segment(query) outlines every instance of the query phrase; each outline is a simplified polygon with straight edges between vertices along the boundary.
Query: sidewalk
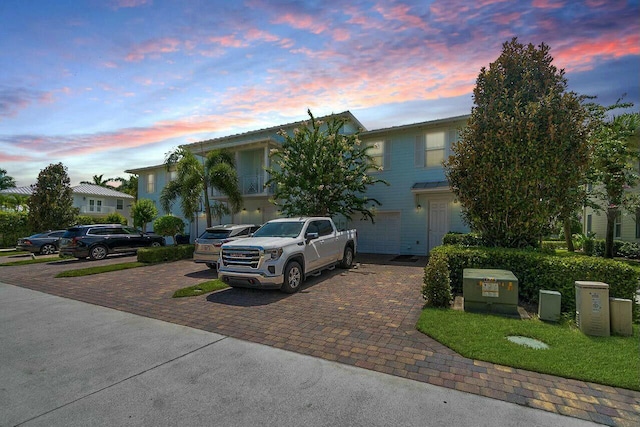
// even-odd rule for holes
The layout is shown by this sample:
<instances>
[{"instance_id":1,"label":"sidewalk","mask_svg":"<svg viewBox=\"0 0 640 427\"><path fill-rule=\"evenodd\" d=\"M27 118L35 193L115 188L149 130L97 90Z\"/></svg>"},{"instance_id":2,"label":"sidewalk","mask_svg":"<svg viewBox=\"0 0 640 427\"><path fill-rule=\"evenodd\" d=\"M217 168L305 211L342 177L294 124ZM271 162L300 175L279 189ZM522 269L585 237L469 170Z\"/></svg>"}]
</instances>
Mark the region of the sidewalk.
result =
<instances>
[{"instance_id":1,"label":"sidewalk","mask_svg":"<svg viewBox=\"0 0 640 427\"><path fill-rule=\"evenodd\" d=\"M188 426L214 425L219 426L390 426L473 426L532 425L568 427L588 426L596 424L547 412L294 353L194 329L29 290L0 283L0 361L0 425L49 426L121 425Z\"/></svg>"}]
</instances>

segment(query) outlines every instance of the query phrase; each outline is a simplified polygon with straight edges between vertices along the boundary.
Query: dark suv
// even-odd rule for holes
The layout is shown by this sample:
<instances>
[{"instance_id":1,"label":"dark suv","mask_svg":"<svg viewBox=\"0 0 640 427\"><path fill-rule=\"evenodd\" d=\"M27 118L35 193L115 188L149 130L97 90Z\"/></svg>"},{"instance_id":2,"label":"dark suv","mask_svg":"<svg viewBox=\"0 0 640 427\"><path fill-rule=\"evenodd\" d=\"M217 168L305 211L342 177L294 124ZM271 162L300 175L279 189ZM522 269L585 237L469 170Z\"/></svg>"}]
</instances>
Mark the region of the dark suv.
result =
<instances>
[{"instance_id":1,"label":"dark suv","mask_svg":"<svg viewBox=\"0 0 640 427\"><path fill-rule=\"evenodd\" d=\"M60 256L69 255L79 258L84 258L88 257L93 260L98 260L103 259L108 255L112 253L135 252L139 247L160 246L164 246L165 242L162 236L144 233L132 227L124 226L117 224L98 224L96 225L80 225L69 228L62 237L60 241Z\"/></svg>"}]
</instances>

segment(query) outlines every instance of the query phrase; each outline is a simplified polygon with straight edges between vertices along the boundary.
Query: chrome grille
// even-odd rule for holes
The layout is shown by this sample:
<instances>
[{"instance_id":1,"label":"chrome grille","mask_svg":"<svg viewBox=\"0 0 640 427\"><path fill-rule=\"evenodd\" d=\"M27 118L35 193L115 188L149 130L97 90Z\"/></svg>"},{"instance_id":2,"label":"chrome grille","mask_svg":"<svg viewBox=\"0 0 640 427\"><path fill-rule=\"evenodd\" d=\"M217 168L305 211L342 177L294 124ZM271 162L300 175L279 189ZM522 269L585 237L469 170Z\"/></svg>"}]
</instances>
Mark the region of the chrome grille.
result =
<instances>
[{"instance_id":1,"label":"chrome grille","mask_svg":"<svg viewBox=\"0 0 640 427\"><path fill-rule=\"evenodd\" d=\"M222 262L224 266L246 266L252 268L257 268L259 264L261 256L261 251L257 248L250 248L247 247L243 248L222 248Z\"/></svg>"}]
</instances>

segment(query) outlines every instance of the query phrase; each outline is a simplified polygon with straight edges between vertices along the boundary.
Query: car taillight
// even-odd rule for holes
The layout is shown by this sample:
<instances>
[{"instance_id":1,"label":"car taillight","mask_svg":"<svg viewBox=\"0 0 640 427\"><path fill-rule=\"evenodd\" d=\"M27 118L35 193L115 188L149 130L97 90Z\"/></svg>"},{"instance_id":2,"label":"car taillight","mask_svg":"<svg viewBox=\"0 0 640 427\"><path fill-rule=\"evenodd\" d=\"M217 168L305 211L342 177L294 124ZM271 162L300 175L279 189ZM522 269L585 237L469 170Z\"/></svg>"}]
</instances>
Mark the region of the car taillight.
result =
<instances>
[{"instance_id":1,"label":"car taillight","mask_svg":"<svg viewBox=\"0 0 640 427\"><path fill-rule=\"evenodd\" d=\"M221 247L223 244L231 241L231 239L226 239L224 240L223 240L219 242L214 244L215 247Z\"/></svg>"},{"instance_id":2,"label":"car taillight","mask_svg":"<svg viewBox=\"0 0 640 427\"><path fill-rule=\"evenodd\" d=\"M32 245L32 242L29 240L23 240L23 244L28 245Z\"/></svg>"},{"instance_id":3,"label":"car taillight","mask_svg":"<svg viewBox=\"0 0 640 427\"><path fill-rule=\"evenodd\" d=\"M71 241L72 245L76 245L78 241L82 240L81 239L81 237L73 237Z\"/></svg>"}]
</instances>

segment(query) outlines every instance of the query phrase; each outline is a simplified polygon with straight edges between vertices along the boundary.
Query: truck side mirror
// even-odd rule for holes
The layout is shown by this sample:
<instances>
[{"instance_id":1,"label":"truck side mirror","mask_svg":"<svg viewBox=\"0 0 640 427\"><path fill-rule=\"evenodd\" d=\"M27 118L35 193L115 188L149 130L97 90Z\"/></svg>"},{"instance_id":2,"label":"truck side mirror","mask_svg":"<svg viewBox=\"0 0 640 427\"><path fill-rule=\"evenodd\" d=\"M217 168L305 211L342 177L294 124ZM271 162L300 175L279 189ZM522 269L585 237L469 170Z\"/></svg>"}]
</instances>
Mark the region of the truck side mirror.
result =
<instances>
[{"instance_id":1,"label":"truck side mirror","mask_svg":"<svg viewBox=\"0 0 640 427\"><path fill-rule=\"evenodd\" d=\"M317 232L309 232L305 234L305 238L307 241L308 242L311 240L316 239L320 236L319 235Z\"/></svg>"}]
</instances>

